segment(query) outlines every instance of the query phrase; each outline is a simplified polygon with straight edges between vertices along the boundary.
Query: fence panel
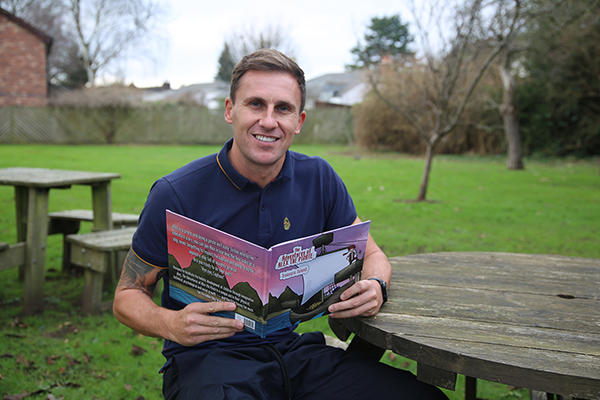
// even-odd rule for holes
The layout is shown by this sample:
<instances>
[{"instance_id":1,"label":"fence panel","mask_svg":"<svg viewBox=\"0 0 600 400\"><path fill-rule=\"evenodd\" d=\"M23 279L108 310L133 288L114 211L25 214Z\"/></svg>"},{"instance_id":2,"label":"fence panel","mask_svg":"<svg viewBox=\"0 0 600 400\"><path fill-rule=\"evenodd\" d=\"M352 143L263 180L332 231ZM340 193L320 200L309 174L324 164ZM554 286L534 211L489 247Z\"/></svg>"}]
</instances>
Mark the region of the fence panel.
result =
<instances>
[{"instance_id":1,"label":"fence panel","mask_svg":"<svg viewBox=\"0 0 600 400\"><path fill-rule=\"evenodd\" d=\"M138 107L104 107L94 108L72 107L0 107L0 143L45 143L68 144L98 144L107 143L130 144L221 144L232 136L232 128L224 121L223 110L210 110L204 107L189 105L161 104ZM353 124L352 111L348 109L321 109L308 111L308 117L301 134L296 141L300 143L332 143L347 144L353 142Z\"/></svg>"}]
</instances>

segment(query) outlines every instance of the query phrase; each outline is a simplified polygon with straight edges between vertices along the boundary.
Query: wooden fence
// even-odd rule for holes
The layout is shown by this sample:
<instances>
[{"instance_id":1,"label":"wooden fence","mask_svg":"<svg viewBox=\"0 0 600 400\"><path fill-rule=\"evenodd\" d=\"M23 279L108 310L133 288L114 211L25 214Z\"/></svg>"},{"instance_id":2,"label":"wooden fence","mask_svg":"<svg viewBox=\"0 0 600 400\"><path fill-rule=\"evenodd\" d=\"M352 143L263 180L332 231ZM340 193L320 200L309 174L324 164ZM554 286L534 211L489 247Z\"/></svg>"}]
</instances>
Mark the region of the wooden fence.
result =
<instances>
[{"instance_id":1,"label":"wooden fence","mask_svg":"<svg viewBox=\"0 0 600 400\"><path fill-rule=\"evenodd\" d=\"M0 107L0 143L100 144L104 143L127 144L221 144L232 135L232 128L224 121L223 110L211 110L200 106L164 104L139 107L110 107L92 108L70 107ZM334 143L345 144L353 142L353 126L352 111L348 109L321 109L308 111L308 119L296 141L300 143Z\"/></svg>"}]
</instances>

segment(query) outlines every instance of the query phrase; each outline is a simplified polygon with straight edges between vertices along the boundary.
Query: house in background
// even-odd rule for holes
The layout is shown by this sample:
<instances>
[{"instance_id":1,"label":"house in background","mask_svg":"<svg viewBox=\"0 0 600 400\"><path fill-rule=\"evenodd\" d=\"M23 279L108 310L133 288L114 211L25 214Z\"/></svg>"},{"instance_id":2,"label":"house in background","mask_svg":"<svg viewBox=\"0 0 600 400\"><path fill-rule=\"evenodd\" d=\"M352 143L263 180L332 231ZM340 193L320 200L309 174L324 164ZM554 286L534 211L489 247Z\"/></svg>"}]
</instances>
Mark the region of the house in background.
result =
<instances>
[{"instance_id":1,"label":"house in background","mask_svg":"<svg viewBox=\"0 0 600 400\"><path fill-rule=\"evenodd\" d=\"M47 104L48 89L47 74L47 58L52 42L52 38L26 22L0 7L0 106L43 106Z\"/></svg>"},{"instance_id":2,"label":"house in background","mask_svg":"<svg viewBox=\"0 0 600 400\"><path fill-rule=\"evenodd\" d=\"M341 107L347 108L362 101L364 96L370 88L366 80L366 72L362 70L354 70L341 73L326 74L310 80L306 82L307 93L306 104L306 109ZM164 85L158 88L143 88L142 100L146 102L180 103L204 105L213 111L223 107L223 101L229 94L229 84L221 81L216 81L208 83L193 84L174 90Z\"/></svg>"},{"instance_id":3,"label":"house in background","mask_svg":"<svg viewBox=\"0 0 600 400\"><path fill-rule=\"evenodd\" d=\"M143 101L148 102L178 103L183 104L197 104L206 106L209 110L217 110L224 105L224 100L229 94L229 84L221 81L214 81L216 82L187 85L175 90L171 90L170 87L166 88L164 87L159 90L153 90L148 88L144 88Z\"/></svg>"},{"instance_id":4,"label":"house in background","mask_svg":"<svg viewBox=\"0 0 600 400\"><path fill-rule=\"evenodd\" d=\"M368 92L369 88L366 78L366 72L363 70L354 70L346 72L326 74L307 81L307 91L306 108L310 109L324 107L350 107L355 104L362 102L364 95Z\"/></svg>"}]
</instances>

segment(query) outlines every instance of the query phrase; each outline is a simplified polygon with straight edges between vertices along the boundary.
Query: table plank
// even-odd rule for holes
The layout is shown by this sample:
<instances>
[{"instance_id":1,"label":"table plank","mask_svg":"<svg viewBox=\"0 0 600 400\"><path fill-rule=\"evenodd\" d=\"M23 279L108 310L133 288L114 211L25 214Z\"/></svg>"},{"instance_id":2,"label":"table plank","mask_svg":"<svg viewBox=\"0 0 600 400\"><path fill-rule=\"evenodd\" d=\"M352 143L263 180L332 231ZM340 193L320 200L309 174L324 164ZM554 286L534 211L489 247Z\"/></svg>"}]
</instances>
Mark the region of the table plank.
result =
<instances>
[{"instance_id":1,"label":"table plank","mask_svg":"<svg viewBox=\"0 0 600 400\"><path fill-rule=\"evenodd\" d=\"M550 255L533 255L502 253L434 253L392 258L392 280L389 290L389 300L376 317L335 320L335 331L345 335L347 330L383 349L388 349L424 364L423 371L441 370L542 391L590 399L600 399L600 260Z\"/></svg>"},{"instance_id":2,"label":"table plank","mask_svg":"<svg viewBox=\"0 0 600 400\"><path fill-rule=\"evenodd\" d=\"M522 293L564 295L600 300L600 273L598 267L598 260L572 257L548 256L541 257L537 255L498 253L438 253L428 255L426 262L417 255L393 258L391 261L399 277L394 282L409 282L435 284L447 286L502 290ZM574 280L579 281L578 287L571 287L566 290L564 285ZM484 264L486 268L477 269L476 264ZM578 293L568 293L576 289ZM525 263L529 268L522 268ZM535 285L530 284L535 280Z\"/></svg>"},{"instance_id":3,"label":"table plank","mask_svg":"<svg viewBox=\"0 0 600 400\"><path fill-rule=\"evenodd\" d=\"M37 168L22 168L17 167L13 168L8 168L0 169L0 185L26 186L33 187L67 187L76 184L91 184L95 182L105 182L114 179L120 178L120 174L114 173L90 172L84 171L64 170Z\"/></svg>"},{"instance_id":4,"label":"table plank","mask_svg":"<svg viewBox=\"0 0 600 400\"><path fill-rule=\"evenodd\" d=\"M390 300L386 306L393 310L397 310L404 314L447 317L461 319L502 323L515 323L527 326L536 326L588 332L598 332L600 324L600 310L598 301L587 299L566 299L555 296L516 293L489 289L476 289L419 284L397 283L393 275L391 287L389 291Z\"/></svg>"},{"instance_id":5,"label":"table plank","mask_svg":"<svg viewBox=\"0 0 600 400\"><path fill-rule=\"evenodd\" d=\"M422 334L404 329L400 333L390 334L398 327L387 325L379 315L375 318L342 320L344 325L361 337L368 338L370 342L421 363L446 370L495 382L506 383L511 385L555 393L566 394L588 399L600 399L600 358L592 354L571 353L560 350L546 350L543 346L537 347L491 343L485 340L477 341L464 339L471 337L468 330L454 339L442 333L432 331ZM588 346L598 341L596 336L589 341Z\"/></svg>"},{"instance_id":6,"label":"table plank","mask_svg":"<svg viewBox=\"0 0 600 400\"><path fill-rule=\"evenodd\" d=\"M421 352L425 352L429 349L431 356L442 359L434 361L439 365L444 365L444 369L455 371L464 375L530 389L588 399L600 399L600 388L598 384L598 372L599 365L596 357L577 354L573 355L560 352L551 352L541 349L523 349L497 345L456 341L443 339L424 338L420 344ZM447 346L448 354L461 354L461 357L446 357L442 355L441 345ZM469 349L469 353L462 353L465 348L467 343ZM393 346L399 348L401 340ZM548 365L542 362L548 360ZM421 355L421 359L427 359Z\"/></svg>"},{"instance_id":7,"label":"table plank","mask_svg":"<svg viewBox=\"0 0 600 400\"><path fill-rule=\"evenodd\" d=\"M401 336L410 337L446 339L459 341L467 339L471 342L475 342L535 349L541 348L558 351L597 356L600 363L600 333L582 333L575 331L567 331L520 325L508 323L504 324L463 320L454 318L428 317L391 313L386 313L384 308L372 321L374 325Z\"/></svg>"}]
</instances>

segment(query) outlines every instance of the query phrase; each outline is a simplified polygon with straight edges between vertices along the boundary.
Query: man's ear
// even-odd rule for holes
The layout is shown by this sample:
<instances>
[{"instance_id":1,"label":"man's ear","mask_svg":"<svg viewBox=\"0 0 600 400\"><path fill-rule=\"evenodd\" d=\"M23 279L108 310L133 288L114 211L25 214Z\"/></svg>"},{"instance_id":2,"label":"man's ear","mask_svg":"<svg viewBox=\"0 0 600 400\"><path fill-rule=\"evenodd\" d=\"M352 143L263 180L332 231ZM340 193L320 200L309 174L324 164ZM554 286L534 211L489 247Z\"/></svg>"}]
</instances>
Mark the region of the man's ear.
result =
<instances>
[{"instance_id":1,"label":"man's ear","mask_svg":"<svg viewBox=\"0 0 600 400\"><path fill-rule=\"evenodd\" d=\"M225 101L225 108L224 117L225 121L229 124L233 124L232 113L233 103L231 99L228 97Z\"/></svg>"},{"instance_id":2,"label":"man's ear","mask_svg":"<svg viewBox=\"0 0 600 400\"><path fill-rule=\"evenodd\" d=\"M296 135L300 134L301 129L305 121L306 117L306 113L307 112L303 111L302 112L299 116L299 117L296 129L295 128L294 134Z\"/></svg>"}]
</instances>

